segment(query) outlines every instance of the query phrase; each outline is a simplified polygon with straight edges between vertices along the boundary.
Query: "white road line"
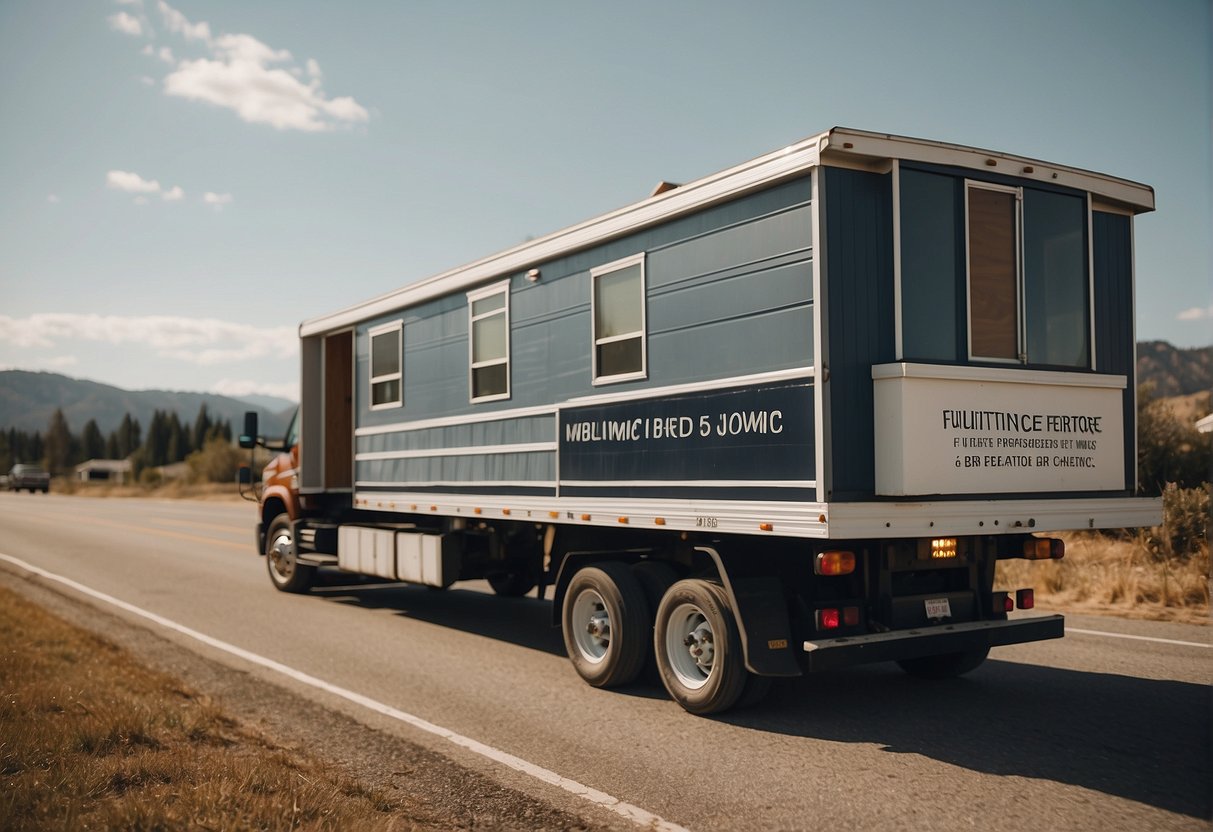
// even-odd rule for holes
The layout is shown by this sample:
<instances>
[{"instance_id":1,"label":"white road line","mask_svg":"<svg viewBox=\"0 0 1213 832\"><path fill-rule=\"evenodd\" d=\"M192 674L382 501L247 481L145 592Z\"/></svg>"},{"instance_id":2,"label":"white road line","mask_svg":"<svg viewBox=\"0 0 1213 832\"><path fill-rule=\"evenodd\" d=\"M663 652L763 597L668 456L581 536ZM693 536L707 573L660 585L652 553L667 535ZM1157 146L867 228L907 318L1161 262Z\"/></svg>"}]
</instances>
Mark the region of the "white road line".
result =
<instances>
[{"instance_id":1,"label":"white road line","mask_svg":"<svg viewBox=\"0 0 1213 832\"><path fill-rule=\"evenodd\" d=\"M645 810L508 753L362 695L215 638L57 574L42 569L15 557L0 553L0 559L48 580L53 581L215 648L366 708L452 742L475 753L603 807L641 826L667 832L690 832L684 828L665 820Z\"/></svg>"},{"instance_id":2,"label":"white road line","mask_svg":"<svg viewBox=\"0 0 1213 832\"><path fill-rule=\"evenodd\" d=\"M1075 628L1067 626L1065 630L1067 634L1072 633L1143 641L1209 649L1213 649L1213 644L1208 644L1160 638L1125 634Z\"/></svg>"}]
</instances>

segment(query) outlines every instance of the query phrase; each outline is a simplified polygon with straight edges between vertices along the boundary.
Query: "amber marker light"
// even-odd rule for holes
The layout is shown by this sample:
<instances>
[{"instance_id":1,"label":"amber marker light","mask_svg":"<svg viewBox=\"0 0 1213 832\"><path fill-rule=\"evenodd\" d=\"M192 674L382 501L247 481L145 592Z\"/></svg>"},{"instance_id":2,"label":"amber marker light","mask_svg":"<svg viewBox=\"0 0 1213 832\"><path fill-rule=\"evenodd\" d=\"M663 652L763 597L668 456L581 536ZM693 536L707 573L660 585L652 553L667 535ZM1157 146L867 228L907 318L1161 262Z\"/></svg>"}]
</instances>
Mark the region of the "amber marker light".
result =
<instances>
[{"instance_id":1,"label":"amber marker light","mask_svg":"<svg viewBox=\"0 0 1213 832\"><path fill-rule=\"evenodd\" d=\"M629 524L629 518L625 516L617 517L617 521L621 524Z\"/></svg>"},{"instance_id":2,"label":"amber marker light","mask_svg":"<svg viewBox=\"0 0 1213 832\"><path fill-rule=\"evenodd\" d=\"M660 526L665 526L666 522L665 518L659 517L654 519L655 525Z\"/></svg>"},{"instance_id":3,"label":"amber marker light","mask_svg":"<svg viewBox=\"0 0 1213 832\"><path fill-rule=\"evenodd\" d=\"M855 557L853 552L847 551L826 551L818 553L815 560L814 569L816 574L826 576L838 576L850 574L855 570Z\"/></svg>"},{"instance_id":4,"label":"amber marker light","mask_svg":"<svg viewBox=\"0 0 1213 832\"><path fill-rule=\"evenodd\" d=\"M510 516L511 514L511 509L507 508L503 508L501 513L505 516Z\"/></svg>"},{"instance_id":5,"label":"amber marker light","mask_svg":"<svg viewBox=\"0 0 1213 832\"><path fill-rule=\"evenodd\" d=\"M548 514L549 518L556 519L560 517L560 512L556 511L549 511Z\"/></svg>"},{"instance_id":6,"label":"amber marker light","mask_svg":"<svg viewBox=\"0 0 1213 832\"><path fill-rule=\"evenodd\" d=\"M588 514L584 514L580 515L581 522L588 522L592 519L592 515Z\"/></svg>"}]
</instances>

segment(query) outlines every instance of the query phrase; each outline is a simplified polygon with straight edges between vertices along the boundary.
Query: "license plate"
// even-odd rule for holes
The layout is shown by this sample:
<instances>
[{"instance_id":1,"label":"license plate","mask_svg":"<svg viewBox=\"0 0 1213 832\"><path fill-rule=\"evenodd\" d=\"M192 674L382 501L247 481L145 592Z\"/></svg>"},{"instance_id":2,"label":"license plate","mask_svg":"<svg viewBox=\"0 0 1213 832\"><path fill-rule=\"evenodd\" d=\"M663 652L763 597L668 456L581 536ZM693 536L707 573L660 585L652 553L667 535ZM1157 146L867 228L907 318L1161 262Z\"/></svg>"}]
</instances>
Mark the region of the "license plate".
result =
<instances>
[{"instance_id":1,"label":"license plate","mask_svg":"<svg viewBox=\"0 0 1213 832\"><path fill-rule=\"evenodd\" d=\"M929 599L925 601L925 607L926 617L930 620L937 620L951 617L950 602L946 597L941 599Z\"/></svg>"}]
</instances>

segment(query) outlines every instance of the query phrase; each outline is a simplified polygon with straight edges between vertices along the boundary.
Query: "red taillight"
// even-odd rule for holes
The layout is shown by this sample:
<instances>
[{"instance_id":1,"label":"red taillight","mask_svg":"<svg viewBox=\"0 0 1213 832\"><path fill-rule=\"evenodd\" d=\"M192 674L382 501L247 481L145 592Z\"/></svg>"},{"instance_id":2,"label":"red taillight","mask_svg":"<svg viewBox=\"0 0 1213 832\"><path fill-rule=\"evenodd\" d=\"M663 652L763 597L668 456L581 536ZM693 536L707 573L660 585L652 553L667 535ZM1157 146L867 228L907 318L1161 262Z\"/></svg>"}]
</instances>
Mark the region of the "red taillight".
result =
<instances>
[{"instance_id":1,"label":"red taillight","mask_svg":"<svg viewBox=\"0 0 1213 832\"><path fill-rule=\"evenodd\" d=\"M1016 592L1016 604L1020 610L1028 610L1034 608L1034 589L1021 589Z\"/></svg>"},{"instance_id":2,"label":"red taillight","mask_svg":"<svg viewBox=\"0 0 1213 832\"><path fill-rule=\"evenodd\" d=\"M991 608L992 612L997 613L999 612L1008 613L1014 610L1015 606L1014 601L1007 592L996 592L992 594Z\"/></svg>"},{"instance_id":3,"label":"red taillight","mask_svg":"<svg viewBox=\"0 0 1213 832\"><path fill-rule=\"evenodd\" d=\"M839 610L834 608L818 610L816 616L818 630L828 630L840 628L841 618Z\"/></svg>"},{"instance_id":4,"label":"red taillight","mask_svg":"<svg viewBox=\"0 0 1213 832\"><path fill-rule=\"evenodd\" d=\"M860 622L860 612L858 607L846 607L843 611L844 624L848 627L858 626Z\"/></svg>"}]
</instances>

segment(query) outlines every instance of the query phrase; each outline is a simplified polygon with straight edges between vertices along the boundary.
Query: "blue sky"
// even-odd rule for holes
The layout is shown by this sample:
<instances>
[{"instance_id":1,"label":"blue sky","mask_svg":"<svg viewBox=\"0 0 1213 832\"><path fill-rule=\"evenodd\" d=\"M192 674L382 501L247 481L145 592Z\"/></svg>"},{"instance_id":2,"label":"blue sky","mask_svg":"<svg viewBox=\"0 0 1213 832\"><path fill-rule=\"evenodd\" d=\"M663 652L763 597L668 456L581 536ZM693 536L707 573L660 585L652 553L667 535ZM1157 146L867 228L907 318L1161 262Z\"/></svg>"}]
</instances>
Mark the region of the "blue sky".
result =
<instances>
[{"instance_id":1,"label":"blue sky","mask_svg":"<svg viewBox=\"0 0 1213 832\"><path fill-rule=\"evenodd\" d=\"M1138 337L1197 347L1213 343L1211 125L1213 121L1213 31L1208 0L1022 2L611 2L264 2L4 0L0 13L0 367L54 371L127 387L296 395L298 321L345 306L643 198L658 180L690 181L837 125L966 144L1104 172L1155 186L1158 210L1137 219Z\"/></svg>"}]
</instances>

